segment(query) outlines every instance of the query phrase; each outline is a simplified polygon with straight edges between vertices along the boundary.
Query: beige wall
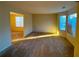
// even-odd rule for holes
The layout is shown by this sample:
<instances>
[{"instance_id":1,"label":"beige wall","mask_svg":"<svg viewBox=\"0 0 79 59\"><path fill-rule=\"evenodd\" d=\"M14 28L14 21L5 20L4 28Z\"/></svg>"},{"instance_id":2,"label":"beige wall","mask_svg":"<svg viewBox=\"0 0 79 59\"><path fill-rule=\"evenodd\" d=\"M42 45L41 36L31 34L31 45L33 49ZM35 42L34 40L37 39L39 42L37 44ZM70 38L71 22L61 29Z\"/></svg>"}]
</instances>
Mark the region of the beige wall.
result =
<instances>
[{"instance_id":1,"label":"beige wall","mask_svg":"<svg viewBox=\"0 0 79 59\"><path fill-rule=\"evenodd\" d=\"M24 22L25 20L24 24L25 22L24 27L25 25L24 29L24 33L25 35L31 32L32 32L32 15L28 13L23 12L23 10L20 10L16 8L10 7L8 7L8 6L4 8L3 6L6 6L0 3L0 52L1 52L7 48L12 45L11 40L12 40L11 37L11 32L10 28L11 30L10 25L10 14L11 10L13 12L24 14ZM30 24L30 25L29 26L29 24Z\"/></svg>"},{"instance_id":2,"label":"beige wall","mask_svg":"<svg viewBox=\"0 0 79 59\"><path fill-rule=\"evenodd\" d=\"M32 32L32 15L30 14L25 14L24 17L25 17L24 20L25 18L24 23L24 36L25 36Z\"/></svg>"},{"instance_id":3,"label":"beige wall","mask_svg":"<svg viewBox=\"0 0 79 59\"><path fill-rule=\"evenodd\" d=\"M57 31L57 14L34 14L32 15L33 21L33 31L40 32L45 32L56 33Z\"/></svg>"}]
</instances>

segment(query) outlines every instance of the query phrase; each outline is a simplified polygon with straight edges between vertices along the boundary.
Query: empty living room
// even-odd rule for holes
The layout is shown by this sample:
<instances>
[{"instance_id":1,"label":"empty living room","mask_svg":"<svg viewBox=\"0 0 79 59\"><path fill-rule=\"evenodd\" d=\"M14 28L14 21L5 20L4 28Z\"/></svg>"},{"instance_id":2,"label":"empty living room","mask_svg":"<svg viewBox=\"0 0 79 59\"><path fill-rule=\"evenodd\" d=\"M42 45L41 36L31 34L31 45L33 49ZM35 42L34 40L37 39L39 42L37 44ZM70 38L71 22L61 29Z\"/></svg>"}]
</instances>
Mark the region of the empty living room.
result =
<instances>
[{"instance_id":1,"label":"empty living room","mask_svg":"<svg viewBox=\"0 0 79 59\"><path fill-rule=\"evenodd\" d=\"M79 26L79 2L77 1L0 1L0 57L79 57Z\"/></svg>"}]
</instances>

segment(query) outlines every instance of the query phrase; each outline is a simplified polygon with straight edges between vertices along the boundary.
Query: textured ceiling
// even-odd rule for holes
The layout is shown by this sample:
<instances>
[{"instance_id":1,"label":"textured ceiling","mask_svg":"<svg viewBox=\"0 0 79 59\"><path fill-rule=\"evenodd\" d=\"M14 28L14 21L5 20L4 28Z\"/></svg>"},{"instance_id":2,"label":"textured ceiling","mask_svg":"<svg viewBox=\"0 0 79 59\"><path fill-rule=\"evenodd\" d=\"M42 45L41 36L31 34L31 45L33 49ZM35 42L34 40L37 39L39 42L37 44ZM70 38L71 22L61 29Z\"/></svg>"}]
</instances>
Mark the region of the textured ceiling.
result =
<instances>
[{"instance_id":1,"label":"textured ceiling","mask_svg":"<svg viewBox=\"0 0 79 59\"><path fill-rule=\"evenodd\" d=\"M27 12L34 14L45 14L52 13L63 12L75 7L76 6L76 2L68 1L20 1L14 2L16 1L12 2L8 2L10 1L6 2L3 2L4 4L11 7L18 8Z\"/></svg>"}]
</instances>

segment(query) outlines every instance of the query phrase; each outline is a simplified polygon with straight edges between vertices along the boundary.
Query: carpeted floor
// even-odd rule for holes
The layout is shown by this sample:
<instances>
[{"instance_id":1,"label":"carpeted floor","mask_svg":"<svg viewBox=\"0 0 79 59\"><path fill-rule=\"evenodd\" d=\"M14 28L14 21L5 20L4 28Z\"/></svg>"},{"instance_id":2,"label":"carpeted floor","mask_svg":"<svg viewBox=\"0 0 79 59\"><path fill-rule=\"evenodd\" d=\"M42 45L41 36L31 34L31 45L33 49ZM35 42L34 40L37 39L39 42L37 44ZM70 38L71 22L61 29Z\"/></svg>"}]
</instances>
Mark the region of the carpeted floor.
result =
<instances>
[{"instance_id":1,"label":"carpeted floor","mask_svg":"<svg viewBox=\"0 0 79 59\"><path fill-rule=\"evenodd\" d=\"M46 35L54 34L53 33L41 32L34 32L30 33L31 34L24 36L27 37L31 37L35 36Z\"/></svg>"},{"instance_id":2,"label":"carpeted floor","mask_svg":"<svg viewBox=\"0 0 79 59\"><path fill-rule=\"evenodd\" d=\"M13 48L8 51L4 56L15 57L70 57L74 56L74 48L70 42L68 41L66 41L68 40L62 37L58 37L52 36L51 37L47 37L30 40L27 40L15 42L13 44Z\"/></svg>"}]
</instances>

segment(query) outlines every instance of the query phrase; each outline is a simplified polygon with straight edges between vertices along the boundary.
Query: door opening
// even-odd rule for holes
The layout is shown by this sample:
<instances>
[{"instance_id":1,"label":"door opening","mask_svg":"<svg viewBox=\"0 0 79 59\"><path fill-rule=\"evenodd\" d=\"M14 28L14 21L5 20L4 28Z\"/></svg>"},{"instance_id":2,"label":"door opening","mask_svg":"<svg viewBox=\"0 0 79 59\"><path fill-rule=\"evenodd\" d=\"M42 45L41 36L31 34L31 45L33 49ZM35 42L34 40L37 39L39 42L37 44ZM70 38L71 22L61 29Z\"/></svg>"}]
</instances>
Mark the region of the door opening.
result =
<instances>
[{"instance_id":1,"label":"door opening","mask_svg":"<svg viewBox=\"0 0 79 59\"><path fill-rule=\"evenodd\" d=\"M10 13L10 19L11 31L12 42L15 40L19 39L19 40L24 38L24 15L19 13L11 12Z\"/></svg>"}]
</instances>

